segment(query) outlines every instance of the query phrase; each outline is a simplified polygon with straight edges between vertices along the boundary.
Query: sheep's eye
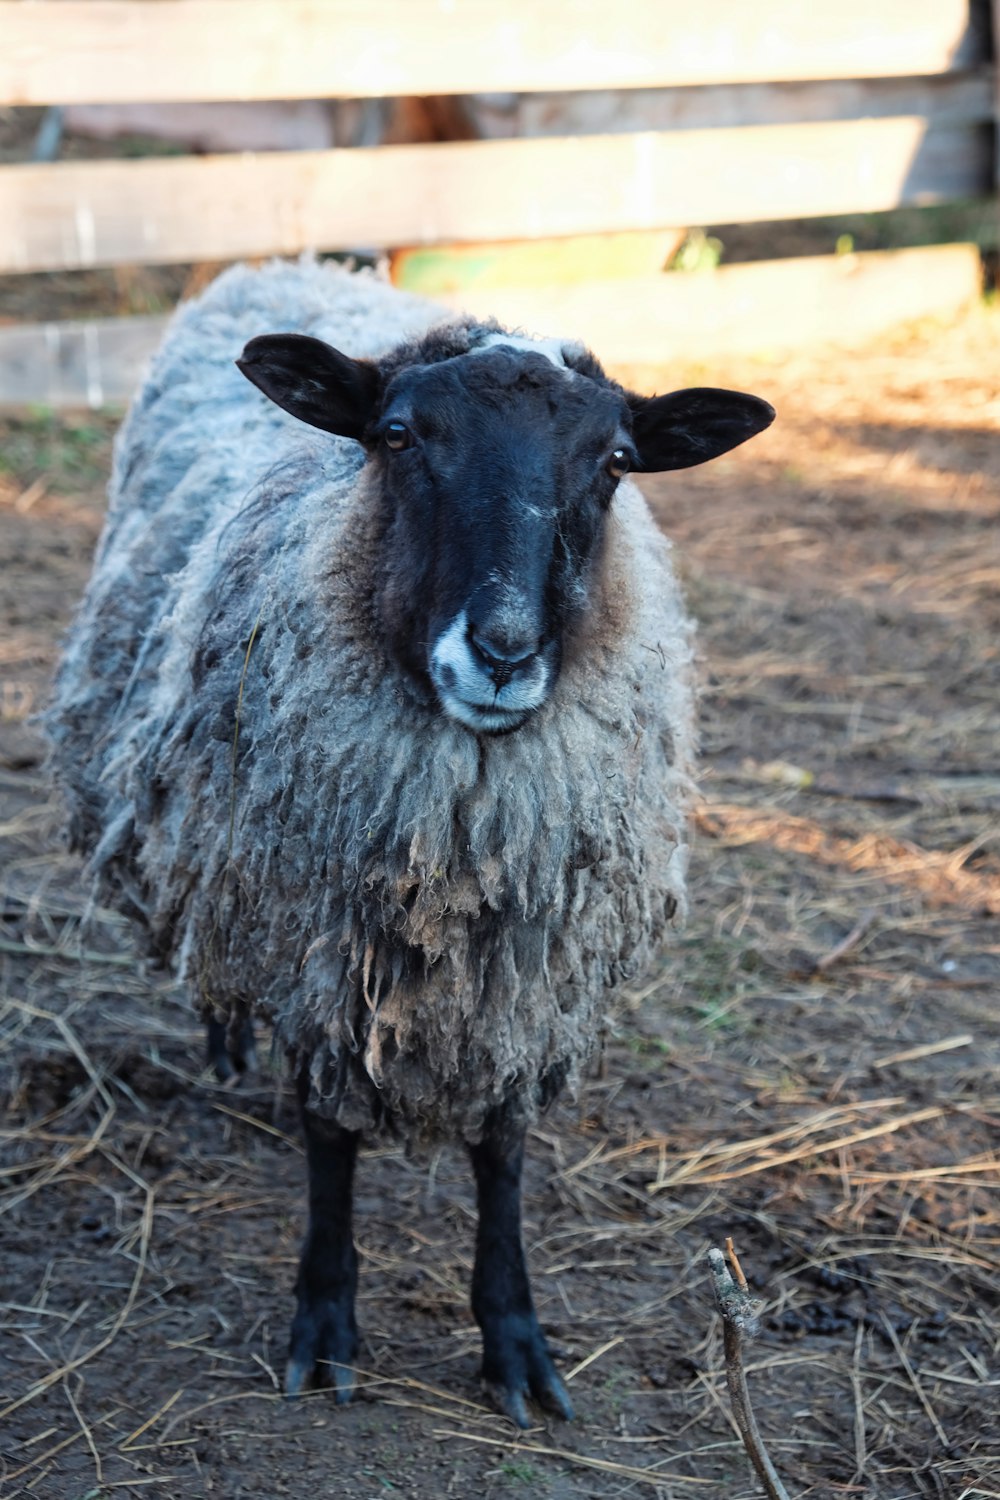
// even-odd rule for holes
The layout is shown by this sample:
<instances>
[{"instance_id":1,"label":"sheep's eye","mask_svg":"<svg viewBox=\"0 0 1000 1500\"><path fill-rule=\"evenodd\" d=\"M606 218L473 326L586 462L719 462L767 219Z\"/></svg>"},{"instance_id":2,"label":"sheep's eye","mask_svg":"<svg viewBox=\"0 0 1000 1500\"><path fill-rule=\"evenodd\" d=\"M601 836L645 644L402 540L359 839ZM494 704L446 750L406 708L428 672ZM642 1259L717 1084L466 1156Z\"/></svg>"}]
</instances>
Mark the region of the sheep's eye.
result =
<instances>
[{"instance_id":1,"label":"sheep's eye","mask_svg":"<svg viewBox=\"0 0 1000 1500\"><path fill-rule=\"evenodd\" d=\"M410 446L412 442L412 437L407 427L402 422L390 422L384 430L384 440L387 447L394 452L402 451Z\"/></svg>"},{"instance_id":2,"label":"sheep's eye","mask_svg":"<svg viewBox=\"0 0 1000 1500\"><path fill-rule=\"evenodd\" d=\"M629 457L623 449L617 449L611 455L606 464L606 471L613 479L618 480L628 473L631 467Z\"/></svg>"}]
</instances>

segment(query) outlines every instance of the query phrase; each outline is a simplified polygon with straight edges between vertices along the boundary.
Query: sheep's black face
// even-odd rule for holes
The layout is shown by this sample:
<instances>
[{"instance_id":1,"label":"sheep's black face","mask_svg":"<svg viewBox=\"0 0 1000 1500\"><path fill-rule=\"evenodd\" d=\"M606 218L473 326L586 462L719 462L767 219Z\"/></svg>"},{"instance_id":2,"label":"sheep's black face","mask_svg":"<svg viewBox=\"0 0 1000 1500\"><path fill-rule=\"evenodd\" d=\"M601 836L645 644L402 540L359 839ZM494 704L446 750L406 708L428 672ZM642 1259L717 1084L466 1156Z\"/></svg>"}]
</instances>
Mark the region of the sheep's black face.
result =
<instances>
[{"instance_id":1,"label":"sheep's black face","mask_svg":"<svg viewBox=\"0 0 1000 1500\"><path fill-rule=\"evenodd\" d=\"M549 698L558 675L564 633L587 600L589 573L601 543L608 504L632 454L628 406L619 391L574 373L541 353L496 346L437 363L403 369L388 385L372 435L373 460L380 468L387 513L388 541L382 610L397 653L414 670L427 674L444 711L473 730L492 733L516 729Z\"/></svg>"},{"instance_id":2,"label":"sheep's black face","mask_svg":"<svg viewBox=\"0 0 1000 1500\"><path fill-rule=\"evenodd\" d=\"M379 605L391 651L407 669L431 684L443 711L475 732L496 733L517 729L548 700L557 681L565 634L589 602L591 573L601 549L606 518L618 482L629 469L658 470L702 462L748 438L774 418L767 403L737 393L701 390L648 399L631 395L607 379L591 357L576 349L491 332L465 353L421 358L379 366L349 359L318 341L290 334L253 339L239 364L244 373L278 404L315 426L364 441L379 475L385 542Z\"/></svg>"}]
</instances>

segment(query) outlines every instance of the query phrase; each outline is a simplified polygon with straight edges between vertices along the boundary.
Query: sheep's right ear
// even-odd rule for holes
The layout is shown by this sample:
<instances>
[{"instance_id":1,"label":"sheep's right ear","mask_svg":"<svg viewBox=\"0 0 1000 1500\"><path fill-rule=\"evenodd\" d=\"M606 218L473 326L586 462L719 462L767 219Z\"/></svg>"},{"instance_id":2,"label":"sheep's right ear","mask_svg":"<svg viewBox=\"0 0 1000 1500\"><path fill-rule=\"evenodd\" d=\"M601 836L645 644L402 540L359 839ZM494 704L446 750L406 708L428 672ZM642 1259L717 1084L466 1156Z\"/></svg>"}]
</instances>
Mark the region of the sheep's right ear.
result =
<instances>
[{"instance_id":1,"label":"sheep's right ear","mask_svg":"<svg viewBox=\"0 0 1000 1500\"><path fill-rule=\"evenodd\" d=\"M243 374L277 405L308 424L344 437L360 439L375 411L380 392L380 380L377 366L369 361L352 359L319 339L299 334L277 334L254 337L246 346L236 364Z\"/></svg>"},{"instance_id":2,"label":"sheep's right ear","mask_svg":"<svg viewBox=\"0 0 1000 1500\"><path fill-rule=\"evenodd\" d=\"M740 392L710 388L688 388L660 396L647 398L626 393L633 417L633 434L640 460L639 469L644 472L661 472L699 465L729 451L767 428L775 417L775 410L761 398Z\"/></svg>"}]
</instances>

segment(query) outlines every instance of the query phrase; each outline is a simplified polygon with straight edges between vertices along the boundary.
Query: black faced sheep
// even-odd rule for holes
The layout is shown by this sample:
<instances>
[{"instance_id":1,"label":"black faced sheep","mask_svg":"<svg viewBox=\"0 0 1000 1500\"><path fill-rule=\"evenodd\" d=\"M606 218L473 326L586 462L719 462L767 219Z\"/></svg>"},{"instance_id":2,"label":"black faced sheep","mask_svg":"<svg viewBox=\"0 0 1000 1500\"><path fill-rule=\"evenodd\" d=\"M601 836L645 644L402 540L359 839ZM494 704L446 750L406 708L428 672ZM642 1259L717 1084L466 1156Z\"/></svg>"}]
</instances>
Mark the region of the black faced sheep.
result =
<instances>
[{"instance_id":1,"label":"black faced sheep","mask_svg":"<svg viewBox=\"0 0 1000 1500\"><path fill-rule=\"evenodd\" d=\"M692 754L691 637L663 540L627 472L686 468L730 449L770 423L772 408L750 395L699 389L648 399L623 391L578 344L534 341L468 319L431 327L439 312L364 275L302 263L230 271L179 313L118 438L106 528L49 713L54 766L69 801L71 833L103 897L137 919L151 948L174 965L212 1022L216 1061L224 1028L239 1063L253 1013L269 1019L292 1067L303 1109L311 1197L286 1379L290 1393L317 1379L349 1398L357 1349L351 1183L358 1138L385 1123L406 1137L453 1137L470 1148L480 1208L471 1304L483 1334L483 1376L515 1423L526 1424L528 1395L568 1417L572 1408L535 1316L520 1239L520 1172L525 1128L564 1084L574 1085L598 1038L609 992L650 962L685 902L685 814Z\"/></svg>"}]
</instances>

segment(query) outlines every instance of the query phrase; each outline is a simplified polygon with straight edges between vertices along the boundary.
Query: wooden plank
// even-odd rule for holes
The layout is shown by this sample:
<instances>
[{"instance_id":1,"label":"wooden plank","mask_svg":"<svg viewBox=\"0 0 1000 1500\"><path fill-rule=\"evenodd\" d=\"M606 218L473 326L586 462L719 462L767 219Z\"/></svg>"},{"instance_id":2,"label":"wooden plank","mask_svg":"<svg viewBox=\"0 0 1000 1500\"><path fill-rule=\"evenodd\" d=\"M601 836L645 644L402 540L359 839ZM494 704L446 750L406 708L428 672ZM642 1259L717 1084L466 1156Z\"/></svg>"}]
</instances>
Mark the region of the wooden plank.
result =
<instances>
[{"instance_id":1,"label":"wooden plank","mask_svg":"<svg viewBox=\"0 0 1000 1500\"><path fill-rule=\"evenodd\" d=\"M11 165L0 168L0 272L233 258L300 251L531 238L880 210L989 192L994 164L989 126L928 130L920 118L540 140L502 141L214 157Z\"/></svg>"},{"instance_id":2,"label":"wooden plank","mask_svg":"<svg viewBox=\"0 0 1000 1500\"><path fill-rule=\"evenodd\" d=\"M286 98L647 87L760 80L921 75L952 71L985 59L985 42L970 16L970 0L837 0L836 4L806 5L800 0L761 0L739 6L728 0L633 0L619 18L600 0L382 0L238 0L194 0L1 0L0 104L38 104Z\"/></svg>"},{"instance_id":3,"label":"wooden plank","mask_svg":"<svg viewBox=\"0 0 1000 1500\"><path fill-rule=\"evenodd\" d=\"M985 66L966 72L925 77L834 80L584 92L540 93L467 101L476 125L485 137L625 133L640 130L680 130L921 115L936 125L952 125L987 119L993 114L997 71Z\"/></svg>"},{"instance_id":4,"label":"wooden plank","mask_svg":"<svg viewBox=\"0 0 1000 1500\"><path fill-rule=\"evenodd\" d=\"M919 317L954 315L978 295L981 271L975 246L950 246L836 257L813 257L730 267L707 273L671 273L561 288L482 289L449 299L453 308L497 316L512 325L585 339L606 362L622 365L653 365L730 353L781 350L819 341L851 345L876 336L887 327ZM0 406L77 406L124 403L135 392L143 366L157 347L169 319L163 316L0 328Z\"/></svg>"},{"instance_id":5,"label":"wooden plank","mask_svg":"<svg viewBox=\"0 0 1000 1500\"><path fill-rule=\"evenodd\" d=\"M146 363L159 343L168 319L154 315L0 327L0 406L38 405L100 408L104 405L124 403L137 387Z\"/></svg>"},{"instance_id":6,"label":"wooden plank","mask_svg":"<svg viewBox=\"0 0 1000 1500\"><path fill-rule=\"evenodd\" d=\"M434 100L436 109L449 104L468 128L453 132L453 138L501 138L706 128L919 115L940 126L990 119L994 111L995 69L984 66L971 71L918 78L847 79L788 83L752 83L648 89L466 96L463 100ZM374 110L383 116L381 128L397 142L448 138L448 132L406 134L412 111L427 103L413 98L394 102L306 100L70 105L63 108L64 131L107 140L135 134L177 142L183 150L205 152L244 150L317 149L356 144L352 137Z\"/></svg>"},{"instance_id":7,"label":"wooden plank","mask_svg":"<svg viewBox=\"0 0 1000 1500\"><path fill-rule=\"evenodd\" d=\"M712 271L680 273L564 287L473 290L438 298L453 310L496 316L502 323L546 335L574 335L592 347L602 360L621 365L653 365L732 353L764 353L819 343L857 345L900 323L927 316L953 317L981 295L981 261L975 245L950 245L843 256L806 257L725 267Z\"/></svg>"}]
</instances>

